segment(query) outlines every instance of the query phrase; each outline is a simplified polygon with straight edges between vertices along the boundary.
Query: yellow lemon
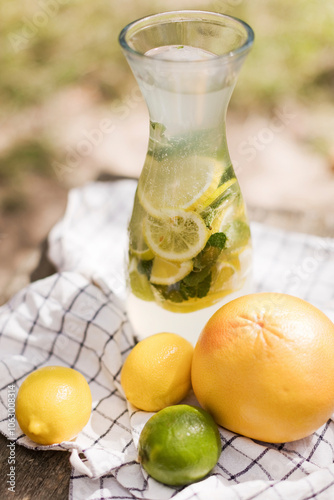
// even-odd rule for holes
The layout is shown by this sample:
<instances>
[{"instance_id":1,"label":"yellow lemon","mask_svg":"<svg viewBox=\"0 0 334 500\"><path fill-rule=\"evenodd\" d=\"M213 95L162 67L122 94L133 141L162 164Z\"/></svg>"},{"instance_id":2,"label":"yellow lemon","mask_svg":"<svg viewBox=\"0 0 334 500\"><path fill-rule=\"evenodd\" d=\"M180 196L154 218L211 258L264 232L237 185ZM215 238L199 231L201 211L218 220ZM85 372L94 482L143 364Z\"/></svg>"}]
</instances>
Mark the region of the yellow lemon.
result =
<instances>
[{"instance_id":1,"label":"yellow lemon","mask_svg":"<svg viewBox=\"0 0 334 500\"><path fill-rule=\"evenodd\" d=\"M195 212L187 212L180 210L165 212L164 218L156 218L149 216L145 218L143 224L144 234L147 244L154 253L163 259L178 262L184 262L189 260L196 256L204 247L209 237L209 233L202 218Z\"/></svg>"},{"instance_id":2,"label":"yellow lemon","mask_svg":"<svg viewBox=\"0 0 334 500\"><path fill-rule=\"evenodd\" d=\"M175 156L162 158L160 162L152 157L148 157L140 178L138 186L138 196L141 204L145 211L152 216L159 218L162 214L162 212L175 209L192 210L202 206L213 194L217 189L224 167L223 163L212 158L195 155L176 160Z\"/></svg>"},{"instance_id":3,"label":"yellow lemon","mask_svg":"<svg viewBox=\"0 0 334 500\"><path fill-rule=\"evenodd\" d=\"M227 181L223 184L217 187L214 192L203 201L202 205L200 205L202 211L213 203L218 200L219 201L222 195L232 186L237 182L237 179L234 177Z\"/></svg>"},{"instance_id":4,"label":"yellow lemon","mask_svg":"<svg viewBox=\"0 0 334 500\"><path fill-rule=\"evenodd\" d=\"M132 349L123 366L121 373L121 384L128 401L139 409L146 411L157 411L181 401L187 394L191 386L191 365L193 353L193 346L181 336L171 333L158 333L141 341Z\"/></svg>"},{"instance_id":5,"label":"yellow lemon","mask_svg":"<svg viewBox=\"0 0 334 500\"><path fill-rule=\"evenodd\" d=\"M87 423L91 412L92 398L89 386L83 375L74 369L58 366L47 366L39 369L28 375L20 387L16 399L16 418L23 432L31 439L37 443L44 445L49 445L73 439Z\"/></svg>"},{"instance_id":6,"label":"yellow lemon","mask_svg":"<svg viewBox=\"0 0 334 500\"><path fill-rule=\"evenodd\" d=\"M190 273L193 267L193 263L192 260L187 261L179 263L166 260L156 256L153 263L150 279L151 283L162 285L171 285L176 283Z\"/></svg>"}]
</instances>

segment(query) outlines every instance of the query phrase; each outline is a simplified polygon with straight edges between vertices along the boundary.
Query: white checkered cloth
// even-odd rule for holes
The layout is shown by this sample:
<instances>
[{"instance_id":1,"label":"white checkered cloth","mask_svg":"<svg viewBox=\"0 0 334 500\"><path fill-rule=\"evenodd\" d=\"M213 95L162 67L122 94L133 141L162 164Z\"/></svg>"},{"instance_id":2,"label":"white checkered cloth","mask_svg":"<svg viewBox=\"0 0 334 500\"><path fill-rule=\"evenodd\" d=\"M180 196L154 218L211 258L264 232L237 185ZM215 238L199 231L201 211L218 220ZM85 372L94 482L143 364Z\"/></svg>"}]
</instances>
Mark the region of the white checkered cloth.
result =
<instances>
[{"instance_id":1,"label":"white checkered cloth","mask_svg":"<svg viewBox=\"0 0 334 500\"><path fill-rule=\"evenodd\" d=\"M67 213L50 233L50 257L58 270L57 274L29 285L0 309L0 431L10 439L29 448L69 450L72 470L69 498L73 500L90 499L141 499L216 500L334 500L334 422L330 420L310 437L293 443L271 444L254 441L220 428L223 451L217 465L207 479L183 488L170 488L155 481L147 475L136 461L136 447L141 429L151 415L128 406L118 381L122 363L134 344L133 336L123 304L125 291L123 270L126 247L126 229L136 185L135 181L125 180L112 183L94 183L70 192ZM18 388L25 377L38 367L55 364L76 368L85 376L90 385L93 398L93 409L89 423L74 441L47 447L38 446L23 435L19 427L13 427L13 415L9 401L14 388ZM334 321L334 240L286 232L257 224L252 224L255 260L254 265L255 291L279 291L299 296L318 306ZM186 402L197 404L191 394Z\"/></svg>"}]
</instances>

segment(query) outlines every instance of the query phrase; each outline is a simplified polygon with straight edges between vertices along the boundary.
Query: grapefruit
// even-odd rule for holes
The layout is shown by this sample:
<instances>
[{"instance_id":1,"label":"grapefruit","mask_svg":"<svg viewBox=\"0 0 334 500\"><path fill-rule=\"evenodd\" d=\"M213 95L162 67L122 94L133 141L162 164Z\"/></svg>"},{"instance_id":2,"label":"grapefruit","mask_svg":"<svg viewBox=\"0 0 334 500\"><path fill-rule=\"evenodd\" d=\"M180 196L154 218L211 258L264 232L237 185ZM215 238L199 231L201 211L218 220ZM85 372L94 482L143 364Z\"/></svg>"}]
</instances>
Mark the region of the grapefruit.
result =
<instances>
[{"instance_id":1,"label":"grapefruit","mask_svg":"<svg viewBox=\"0 0 334 500\"><path fill-rule=\"evenodd\" d=\"M212 316L205 326L195 347L192 365L192 383L195 394L202 407L210 413L218 424L232 431L257 440L276 443L298 440L311 434L326 422L334 411L334 325L326 315L309 303L297 297L278 293L259 293L244 296L227 303Z\"/></svg>"}]
</instances>

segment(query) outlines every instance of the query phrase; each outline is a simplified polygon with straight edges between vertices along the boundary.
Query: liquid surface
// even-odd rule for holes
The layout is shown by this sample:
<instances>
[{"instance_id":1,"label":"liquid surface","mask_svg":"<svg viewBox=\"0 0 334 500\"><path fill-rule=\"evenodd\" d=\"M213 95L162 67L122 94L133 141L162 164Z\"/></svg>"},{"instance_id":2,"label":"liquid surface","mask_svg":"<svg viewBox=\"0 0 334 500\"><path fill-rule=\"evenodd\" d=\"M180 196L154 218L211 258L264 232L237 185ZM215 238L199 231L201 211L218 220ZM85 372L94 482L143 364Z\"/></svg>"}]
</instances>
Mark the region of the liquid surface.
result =
<instances>
[{"instance_id":1,"label":"liquid surface","mask_svg":"<svg viewBox=\"0 0 334 500\"><path fill-rule=\"evenodd\" d=\"M198 61L212 59L216 55L208 51L198 48L190 46L184 45L170 45L166 46L163 46L151 49L145 53L145 55L159 59L173 61Z\"/></svg>"}]
</instances>

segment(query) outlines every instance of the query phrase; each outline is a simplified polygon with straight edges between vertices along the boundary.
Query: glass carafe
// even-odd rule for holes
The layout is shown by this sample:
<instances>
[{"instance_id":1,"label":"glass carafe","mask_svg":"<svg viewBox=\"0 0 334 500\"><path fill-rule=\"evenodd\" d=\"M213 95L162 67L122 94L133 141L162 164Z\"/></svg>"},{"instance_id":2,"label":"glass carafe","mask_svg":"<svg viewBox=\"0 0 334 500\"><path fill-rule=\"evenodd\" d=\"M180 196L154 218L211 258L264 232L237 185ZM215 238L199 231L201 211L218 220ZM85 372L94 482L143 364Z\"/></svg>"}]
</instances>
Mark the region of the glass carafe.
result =
<instances>
[{"instance_id":1,"label":"glass carafe","mask_svg":"<svg viewBox=\"0 0 334 500\"><path fill-rule=\"evenodd\" d=\"M177 11L153 15L134 22L125 27L120 35L120 43L145 99L150 115L150 133L147 154L139 180L129 227L128 282L129 288L128 313L138 339L163 331L178 333L195 343L202 328L211 315L226 302L251 290L251 237L244 202L228 151L225 128L226 110L242 64L253 43L253 31L245 22L219 13L196 11Z\"/></svg>"}]
</instances>

